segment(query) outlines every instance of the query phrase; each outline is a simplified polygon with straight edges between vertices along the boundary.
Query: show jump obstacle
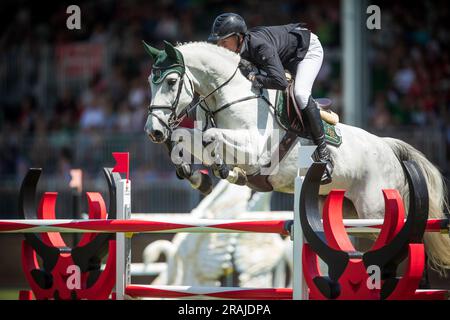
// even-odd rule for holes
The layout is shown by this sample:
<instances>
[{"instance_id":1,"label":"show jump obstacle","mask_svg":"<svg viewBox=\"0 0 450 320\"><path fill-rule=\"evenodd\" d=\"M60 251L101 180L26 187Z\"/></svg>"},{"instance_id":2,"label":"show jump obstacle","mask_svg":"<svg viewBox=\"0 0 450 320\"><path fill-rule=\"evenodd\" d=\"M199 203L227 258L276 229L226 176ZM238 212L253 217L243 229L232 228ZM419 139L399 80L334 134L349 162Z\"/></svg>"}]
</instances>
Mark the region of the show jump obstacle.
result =
<instances>
[{"instance_id":1,"label":"show jump obstacle","mask_svg":"<svg viewBox=\"0 0 450 320\"><path fill-rule=\"evenodd\" d=\"M333 190L326 199L322 218L319 211L318 196L321 177L325 167L323 163L313 163L305 176L296 178L294 220L214 220L161 218L155 220L131 219L131 181L105 168L104 172L109 188L109 211L100 193L87 192L89 220L56 220L55 208L57 192L45 192L36 210L36 188L42 169L30 169L21 186L19 208L20 220L0 220L0 233L24 233L25 239L22 245L22 267L32 290L20 292L20 299L115 299L138 298L184 298L201 297L231 299L367 299L371 300L390 299L446 299L448 292L444 290L417 290L425 267L425 252L422 240L424 232L434 232L449 233L449 219L428 220L428 192L423 174L414 162L403 162L410 190L409 212L405 220L405 210L401 196L397 190L382 190L385 203L385 220L344 220L342 209L345 190ZM180 232L227 233L246 232L289 234L294 242L294 253L293 288L257 288L157 286L131 284L131 236L136 233L176 233ZM363 253L356 250L349 239L348 232L378 231L379 235L371 250ZM67 247L60 233L85 233L76 247ZM319 256L328 267L328 275L321 275L318 262ZM404 271L398 275L399 263L405 264ZM106 258L106 263L102 269L102 261ZM381 281L377 286L377 275Z\"/></svg>"}]
</instances>

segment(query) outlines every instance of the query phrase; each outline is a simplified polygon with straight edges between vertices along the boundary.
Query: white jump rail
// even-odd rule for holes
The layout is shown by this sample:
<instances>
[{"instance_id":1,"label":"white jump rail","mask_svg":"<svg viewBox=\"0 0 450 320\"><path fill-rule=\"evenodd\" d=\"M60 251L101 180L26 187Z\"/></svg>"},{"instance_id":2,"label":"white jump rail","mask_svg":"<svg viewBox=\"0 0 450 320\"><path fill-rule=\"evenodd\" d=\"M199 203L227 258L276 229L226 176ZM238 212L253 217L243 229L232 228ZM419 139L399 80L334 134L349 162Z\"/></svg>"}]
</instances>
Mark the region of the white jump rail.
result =
<instances>
[{"instance_id":1,"label":"white jump rail","mask_svg":"<svg viewBox=\"0 0 450 320\"><path fill-rule=\"evenodd\" d=\"M286 220L293 219L293 211L247 211L232 216L238 216L238 219L242 219L244 220L248 219L253 220L269 220L273 219L282 220ZM169 218L174 220L185 219L191 217L191 213L131 213L131 219L136 220L164 220ZM87 220L87 214L86 217Z\"/></svg>"},{"instance_id":2,"label":"white jump rail","mask_svg":"<svg viewBox=\"0 0 450 320\"><path fill-rule=\"evenodd\" d=\"M246 233L250 232L257 233L272 233L289 234L283 227L290 220L230 220L208 219L185 219L175 220L171 219L157 220L134 220L130 219L104 220L100 219L84 220L73 220L58 219L54 220L0 220L0 233L42 233L49 232L72 233L85 233L89 232L102 233L183 233Z\"/></svg>"},{"instance_id":3,"label":"white jump rail","mask_svg":"<svg viewBox=\"0 0 450 320\"><path fill-rule=\"evenodd\" d=\"M264 289L258 288L228 287L185 286L147 285L137 285L133 284L126 287L126 295L132 298L148 298L185 299L196 299L200 298L215 299L237 299L268 300L277 300L281 299L288 300L292 300L292 288L268 288Z\"/></svg>"},{"instance_id":4,"label":"white jump rail","mask_svg":"<svg viewBox=\"0 0 450 320\"><path fill-rule=\"evenodd\" d=\"M0 220L0 233L45 233L49 232L70 233L86 233L90 232L95 233L151 233L156 234L169 233L276 233L284 235L288 235L288 230L285 230L285 225L293 220L271 220L249 219L242 220L202 219L173 219L169 218L161 219L153 219L107 220L96 219L88 220L70 220L66 219L44 220L26 220L18 219ZM378 233L383 223L383 219L344 219L344 224L349 234L362 233ZM440 225L446 219L429 219L426 228L426 232L439 232L446 233L446 230L441 230Z\"/></svg>"}]
</instances>

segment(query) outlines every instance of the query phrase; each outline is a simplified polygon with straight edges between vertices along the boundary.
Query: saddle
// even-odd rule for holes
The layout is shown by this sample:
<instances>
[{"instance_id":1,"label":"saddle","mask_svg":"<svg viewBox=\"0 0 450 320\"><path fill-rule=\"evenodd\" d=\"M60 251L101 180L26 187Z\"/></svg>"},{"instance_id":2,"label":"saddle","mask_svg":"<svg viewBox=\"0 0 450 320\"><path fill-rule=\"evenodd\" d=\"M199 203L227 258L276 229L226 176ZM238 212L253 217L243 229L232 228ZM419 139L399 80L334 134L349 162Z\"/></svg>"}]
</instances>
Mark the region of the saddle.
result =
<instances>
[{"instance_id":1,"label":"saddle","mask_svg":"<svg viewBox=\"0 0 450 320\"><path fill-rule=\"evenodd\" d=\"M294 91L294 82L291 77L287 77L289 80L289 84L285 92L279 93L284 95L285 107L285 114L288 119L281 119L284 124L298 132L302 136L306 133L307 129L306 125L303 120L303 116L300 108L295 98ZM330 109L332 103L332 99L323 98L315 99L315 100L320 110L321 118L327 123L331 125L336 125L339 121L339 116ZM277 104L279 100L277 97Z\"/></svg>"}]
</instances>

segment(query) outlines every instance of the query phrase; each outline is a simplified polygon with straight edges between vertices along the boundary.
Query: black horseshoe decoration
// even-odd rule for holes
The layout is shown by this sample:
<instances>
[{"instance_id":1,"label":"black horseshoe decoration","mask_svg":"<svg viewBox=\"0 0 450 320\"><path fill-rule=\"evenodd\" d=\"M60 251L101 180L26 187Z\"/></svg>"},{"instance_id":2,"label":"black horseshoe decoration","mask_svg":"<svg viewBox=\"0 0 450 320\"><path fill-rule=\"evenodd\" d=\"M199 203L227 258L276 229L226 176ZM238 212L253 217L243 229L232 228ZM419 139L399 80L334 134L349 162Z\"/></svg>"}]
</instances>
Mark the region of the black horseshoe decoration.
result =
<instances>
[{"instance_id":1,"label":"black horseshoe decoration","mask_svg":"<svg viewBox=\"0 0 450 320\"><path fill-rule=\"evenodd\" d=\"M115 234L102 233L96 235L96 237L83 246L78 246L72 249L72 257L74 261L80 268L82 272L100 270L101 258L105 256L108 251L108 241L115 238ZM109 195L110 209L108 213L108 219L116 219L116 186L115 179L117 179L117 173L112 173L112 169L108 168L104 168L103 171L105 177L108 185ZM88 282L95 282L96 279L93 279ZM95 273L92 274L94 278Z\"/></svg>"},{"instance_id":2,"label":"black horseshoe decoration","mask_svg":"<svg viewBox=\"0 0 450 320\"><path fill-rule=\"evenodd\" d=\"M30 168L27 173L21 185L19 197L19 217L22 219L37 219L36 208L36 189L42 170L41 168ZM24 236L27 242L33 247L36 252L44 261L44 270L51 271L55 266L58 260L60 249L45 244L38 235L30 233L25 233Z\"/></svg>"},{"instance_id":3,"label":"black horseshoe decoration","mask_svg":"<svg viewBox=\"0 0 450 320\"><path fill-rule=\"evenodd\" d=\"M73 248L67 246L59 233L45 233L39 234L26 233L22 253L23 267L29 282L37 299L47 299L51 298L58 299L81 299L89 297L95 297L95 291L100 298L107 298L114 285L115 261L115 233L85 233L77 245ZM19 204L20 216L24 219L56 219L55 209L57 193L53 192L44 193L38 209L36 209L36 187L43 169L30 169L23 181L20 191ZM116 177L109 169L104 169L104 174L107 181L110 198L110 211L108 216L102 196L98 193L88 192L87 197L89 204L89 219L116 219ZM82 288L69 290L65 283L66 268L72 265L78 267L81 273ZM108 253L108 260L105 270L101 271L101 261ZM42 267L37 263L36 254L42 258Z\"/></svg>"},{"instance_id":4,"label":"black horseshoe decoration","mask_svg":"<svg viewBox=\"0 0 450 320\"><path fill-rule=\"evenodd\" d=\"M321 177L325 169L325 163L314 163L308 171L303 184L299 203L301 226L307 243L303 247L302 261L304 276L313 299L370 299L404 299L425 298L425 293L415 292L423 272L425 257L424 247L422 241L428 218L429 201L426 180L417 163L404 161L403 166L410 190L409 205L409 213L405 221L405 211L401 196L397 190L383 190L385 205L385 218L378 239L369 251L364 253L357 251L349 239L343 220L342 206L345 190L331 190L325 203L322 218L318 209L318 196ZM368 271L371 266L379 267L382 285L374 291L365 284L372 280ZM328 265L328 276L322 275L318 264L318 256ZM398 267L403 261L407 262L405 270L399 278L397 272ZM439 299L443 299L442 292L427 293Z\"/></svg>"},{"instance_id":5,"label":"black horseshoe decoration","mask_svg":"<svg viewBox=\"0 0 450 320\"><path fill-rule=\"evenodd\" d=\"M116 219L117 217L116 197L117 181L121 181L121 177L119 173L112 172L112 168L103 168L103 172L105 177L107 181L109 194L109 211L108 218L111 219Z\"/></svg>"},{"instance_id":6,"label":"black horseshoe decoration","mask_svg":"<svg viewBox=\"0 0 450 320\"><path fill-rule=\"evenodd\" d=\"M381 294L381 298L387 298L395 288L398 280L395 276L397 267L407 256L409 243L421 243L425 231L428 218L429 202L428 191L425 178L417 164L414 162L404 161L403 164L404 171L407 178L409 189L409 212L404 225L401 229L388 244L378 249L365 253L363 257L364 264L367 266L374 265L378 265L382 271L383 280L385 280L385 284L382 289Z\"/></svg>"},{"instance_id":7,"label":"black horseshoe decoration","mask_svg":"<svg viewBox=\"0 0 450 320\"><path fill-rule=\"evenodd\" d=\"M321 288L321 292L327 292L330 299L334 298L340 290L338 280L343 273L347 266L350 258L349 253L343 251L332 249L327 243L325 236L318 205L318 197L321 178L326 167L325 163L314 162L306 174L302 187L300 199L300 219L303 232L308 244L311 248L329 267L329 277L316 277L314 281L317 287Z\"/></svg>"}]
</instances>

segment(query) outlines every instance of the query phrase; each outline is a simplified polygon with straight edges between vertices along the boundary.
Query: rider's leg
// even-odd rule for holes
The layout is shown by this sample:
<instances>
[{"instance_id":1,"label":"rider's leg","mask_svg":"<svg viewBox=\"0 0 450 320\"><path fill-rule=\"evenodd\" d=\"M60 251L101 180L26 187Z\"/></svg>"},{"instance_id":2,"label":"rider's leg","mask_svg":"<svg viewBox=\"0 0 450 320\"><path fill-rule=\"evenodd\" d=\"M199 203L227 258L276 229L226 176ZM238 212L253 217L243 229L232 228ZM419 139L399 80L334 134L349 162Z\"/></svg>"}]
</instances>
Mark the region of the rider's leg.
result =
<instances>
[{"instance_id":1,"label":"rider's leg","mask_svg":"<svg viewBox=\"0 0 450 320\"><path fill-rule=\"evenodd\" d=\"M317 150L314 154L317 160L327 163L326 170L322 178L322 184L327 184L331 182L331 175L333 171L333 165L331 159L330 153L328 149L325 141L325 137L323 125L320 114L320 111L312 97L310 96L308 106L302 110L304 114L309 125L311 135L314 142L317 146Z\"/></svg>"},{"instance_id":2,"label":"rider's leg","mask_svg":"<svg viewBox=\"0 0 450 320\"><path fill-rule=\"evenodd\" d=\"M309 49L304 58L298 65L296 74L294 92L297 102L301 109L307 108L309 98L311 95L312 88L315 80L321 68L323 60L323 49L316 35L311 32L311 37Z\"/></svg>"},{"instance_id":3,"label":"rider's leg","mask_svg":"<svg viewBox=\"0 0 450 320\"><path fill-rule=\"evenodd\" d=\"M312 87L321 67L323 59L323 49L318 38L315 34L311 34L310 46L304 59L299 64L297 68L294 91L297 102L302 110L310 129L313 141L317 146L316 156L318 160L327 163L327 167L322 179L322 184L326 184L331 182L331 176L333 169L330 153L326 145L323 124L320 115L320 111L311 96Z\"/></svg>"}]
</instances>

